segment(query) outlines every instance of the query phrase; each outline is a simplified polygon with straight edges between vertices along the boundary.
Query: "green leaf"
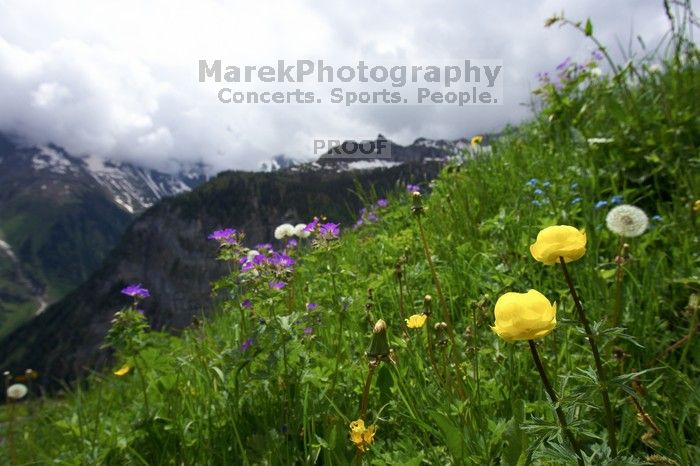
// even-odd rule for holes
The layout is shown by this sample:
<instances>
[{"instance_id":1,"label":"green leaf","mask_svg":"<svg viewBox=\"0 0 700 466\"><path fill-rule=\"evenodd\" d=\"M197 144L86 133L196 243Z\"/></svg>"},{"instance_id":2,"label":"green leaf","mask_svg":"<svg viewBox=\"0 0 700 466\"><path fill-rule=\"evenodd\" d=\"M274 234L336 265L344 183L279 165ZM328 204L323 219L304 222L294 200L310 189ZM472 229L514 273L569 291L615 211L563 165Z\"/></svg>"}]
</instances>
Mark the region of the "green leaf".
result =
<instances>
[{"instance_id":1,"label":"green leaf","mask_svg":"<svg viewBox=\"0 0 700 466\"><path fill-rule=\"evenodd\" d=\"M443 433L445 437L446 446L454 458L458 459L464 457L464 444L461 431L447 416L439 412L436 411L431 413L431 416L440 429Z\"/></svg>"},{"instance_id":2,"label":"green leaf","mask_svg":"<svg viewBox=\"0 0 700 466\"><path fill-rule=\"evenodd\" d=\"M213 365L212 369L218 376L222 384L225 384L225 378L223 372L218 367L214 366Z\"/></svg>"},{"instance_id":3,"label":"green leaf","mask_svg":"<svg viewBox=\"0 0 700 466\"><path fill-rule=\"evenodd\" d=\"M585 25L585 35L589 37L592 36L593 32L593 26L591 21L590 18L588 18Z\"/></svg>"}]
</instances>

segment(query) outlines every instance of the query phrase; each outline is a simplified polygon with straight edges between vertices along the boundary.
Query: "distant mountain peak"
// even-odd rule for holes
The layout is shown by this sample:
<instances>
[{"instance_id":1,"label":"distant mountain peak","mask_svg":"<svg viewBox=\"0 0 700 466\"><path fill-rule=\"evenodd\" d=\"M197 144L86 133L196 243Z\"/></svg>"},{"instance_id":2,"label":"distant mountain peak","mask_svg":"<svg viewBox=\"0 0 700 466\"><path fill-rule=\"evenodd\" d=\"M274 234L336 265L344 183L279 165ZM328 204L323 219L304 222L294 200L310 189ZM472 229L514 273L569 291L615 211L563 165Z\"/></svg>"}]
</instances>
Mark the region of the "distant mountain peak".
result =
<instances>
[{"instance_id":1,"label":"distant mountain peak","mask_svg":"<svg viewBox=\"0 0 700 466\"><path fill-rule=\"evenodd\" d=\"M259 163L259 170L263 172L272 172L276 171L290 168L295 166L299 164L297 160L290 158L283 154L279 154L269 159Z\"/></svg>"},{"instance_id":2,"label":"distant mountain peak","mask_svg":"<svg viewBox=\"0 0 700 466\"><path fill-rule=\"evenodd\" d=\"M89 175L111 194L115 202L127 211L132 213L146 209L162 198L189 191L207 179L203 165L197 165L184 169L179 173L173 175L160 172L156 170L138 166L128 162L115 162L91 156L82 159Z\"/></svg>"}]
</instances>

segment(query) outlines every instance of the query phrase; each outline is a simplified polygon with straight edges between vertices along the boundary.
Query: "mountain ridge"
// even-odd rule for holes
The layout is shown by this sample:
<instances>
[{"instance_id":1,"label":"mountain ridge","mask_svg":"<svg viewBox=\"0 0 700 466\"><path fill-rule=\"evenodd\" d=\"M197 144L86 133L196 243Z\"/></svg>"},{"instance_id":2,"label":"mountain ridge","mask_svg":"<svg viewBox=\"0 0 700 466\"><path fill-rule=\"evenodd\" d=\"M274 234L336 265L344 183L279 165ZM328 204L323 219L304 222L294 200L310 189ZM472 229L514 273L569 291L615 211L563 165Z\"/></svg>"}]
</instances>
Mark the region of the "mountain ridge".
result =
<instances>
[{"instance_id":1,"label":"mountain ridge","mask_svg":"<svg viewBox=\"0 0 700 466\"><path fill-rule=\"evenodd\" d=\"M177 176L130 164L98 161L95 157L78 157L53 144L30 146L17 142L7 135L0 134L0 239L3 243L0 253L0 337L65 294L86 279L100 264L109 249L115 244L127 226L137 214L164 197L187 191L205 180L203 166Z\"/></svg>"}]
</instances>

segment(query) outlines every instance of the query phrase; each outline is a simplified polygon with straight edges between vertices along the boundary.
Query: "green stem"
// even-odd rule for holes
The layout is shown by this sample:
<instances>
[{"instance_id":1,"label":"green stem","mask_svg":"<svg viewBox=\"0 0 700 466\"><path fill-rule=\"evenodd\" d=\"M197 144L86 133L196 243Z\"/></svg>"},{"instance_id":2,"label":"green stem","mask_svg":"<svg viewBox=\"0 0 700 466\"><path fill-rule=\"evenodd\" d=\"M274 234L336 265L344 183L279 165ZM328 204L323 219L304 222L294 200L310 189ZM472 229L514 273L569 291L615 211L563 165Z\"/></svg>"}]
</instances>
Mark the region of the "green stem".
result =
<instances>
[{"instance_id":1,"label":"green stem","mask_svg":"<svg viewBox=\"0 0 700 466\"><path fill-rule=\"evenodd\" d=\"M14 400L8 400L9 406L9 417L7 437L7 441L10 454L10 464L14 466L17 464L16 451L14 443L14 407L15 403Z\"/></svg>"},{"instance_id":2,"label":"green stem","mask_svg":"<svg viewBox=\"0 0 700 466\"><path fill-rule=\"evenodd\" d=\"M472 316L473 320L472 329L473 342L474 360L474 377L476 382L477 394L477 406L481 405L480 404L480 391L479 368L479 345L477 332L477 328L476 307L472 305Z\"/></svg>"},{"instance_id":3,"label":"green stem","mask_svg":"<svg viewBox=\"0 0 700 466\"><path fill-rule=\"evenodd\" d=\"M139 376L141 387L143 393L144 399L144 406L146 413L146 417L150 420L150 412L148 399L147 392L147 386L144 374L145 360L144 362L140 355L137 355L135 359L136 370ZM141 360L141 364L136 364L136 360L137 361Z\"/></svg>"},{"instance_id":4,"label":"green stem","mask_svg":"<svg viewBox=\"0 0 700 466\"><path fill-rule=\"evenodd\" d=\"M614 418L608 392L606 374L595 339L595 337L585 312L568 271L564 257L560 257L560 262L564 276L575 304L579 318L584 328L593 356L598 376L603 403L606 415L609 444L613 457L617 457L617 448Z\"/></svg>"},{"instance_id":5,"label":"green stem","mask_svg":"<svg viewBox=\"0 0 700 466\"><path fill-rule=\"evenodd\" d=\"M444 385L444 382L440 373L437 367L436 361L434 353L433 343L432 336L432 331L429 324L430 320L429 318L426 324L427 341L429 360L439 382Z\"/></svg>"},{"instance_id":6,"label":"green stem","mask_svg":"<svg viewBox=\"0 0 700 466\"><path fill-rule=\"evenodd\" d=\"M422 222L419 215L416 218L419 229L419 232L425 257L431 272L432 280L437 292L443 316L443 319L448 326L448 332L453 348L456 348L453 326L449 310L443 294L441 285L432 260L430 251Z\"/></svg>"},{"instance_id":7,"label":"green stem","mask_svg":"<svg viewBox=\"0 0 700 466\"><path fill-rule=\"evenodd\" d=\"M335 387L339 371L343 339L344 313L341 308L339 315L338 335L336 341L334 358L335 357L334 371L330 391L332 393ZM335 307L339 301L338 298L336 278L335 273L336 275L337 262L334 256L331 255L332 259L332 268L329 266L331 276L333 296L333 307Z\"/></svg>"},{"instance_id":8,"label":"green stem","mask_svg":"<svg viewBox=\"0 0 700 466\"><path fill-rule=\"evenodd\" d=\"M685 363L686 357L693 338L697 330L698 316L698 311L699 307L697 305L694 309L690 324L689 332L686 337L686 343L683 349L680 360L679 367L682 367Z\"/></svg>"},{"instance_id":9,"label":"green stem","mask_svg":"<svg viewBox=\"0 0 700 466\"><path fill-rule=\"evenodd\" d=\"M399 309L402 325L405 330L406 322L404 308L404 301L402 276L402 272L398 270L397 275L399 286Z\"/></svg>"},{"instance_id":10,"label":"green stem","mask_svg":"<svg viewBox=\"0 0 700 466\"><path fill-rule=\"evenodd\" d=\"M369 395L373 374L377 364L369 363L369 371L364 385L363 394L361 402L359 418L364 420L368 407Z\"/></svg>"},{"instance_id":11,"label":"green stem","mask_svg":"<svg viewBox=\"0 0 700 466\"><path fill-rule=\"evenodd\" d=\"M454 363L457 374L457 389L462 400L466 399L466 395L463 384L464 378L459 362L456 356L457 350L456 341L450 314L435 267L432 260L430 251L422 222L420 216L416 216L416 220L419 228L419 231L425 257L432 275L432 280L436 290L441 308L444 322L447 324L448 334L451 343L452 349L451 355ZM445 371L448 372L447 366Z\"/></svg>"},{"instance_id":12,"label":"green stem","mask_svg":"<svg viewBox=\"0 0 700 466\"><path fill-rule=\"evenodd\" d=\"M616 259L617 265L616 271L615 292L615 297L612 320L612 327L618 327L621 318L622 298L622 285L623 269L624 239L621 237L620 241L621 243L618 255Z\"/></svg>"},{"instance_id":13,"label":"green stem","mask_svg":"<svg viewBox=\"0 0 700 466\"><path fill-rule=\"evenodd\" d=\"M550 382L540 358L534 340L528 340L529 347L535 364L541 378L546 391L552 402L560 425L565 435L571 444L577 456L577 461L580 466L584 466L583 456L578 442L569 428L564 414L558 402L558 398Z\"/></svg>"}]
</instances>

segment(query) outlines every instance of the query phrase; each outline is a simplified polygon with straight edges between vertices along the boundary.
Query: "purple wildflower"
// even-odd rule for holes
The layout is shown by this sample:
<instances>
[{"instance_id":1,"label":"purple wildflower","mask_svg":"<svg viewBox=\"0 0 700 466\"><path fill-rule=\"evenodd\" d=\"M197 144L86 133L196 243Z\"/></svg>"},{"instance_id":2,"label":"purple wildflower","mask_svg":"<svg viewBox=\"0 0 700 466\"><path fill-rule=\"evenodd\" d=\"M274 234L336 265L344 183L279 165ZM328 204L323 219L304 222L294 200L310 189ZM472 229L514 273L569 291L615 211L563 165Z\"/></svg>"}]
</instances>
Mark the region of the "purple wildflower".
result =
<instances>
[{"instance_id":1,"label":"purple wildflower","mask_svg":"<svg viewBox=\"0 0 700 466\"><path fill-rule=\"evenodd\" d=\"M285 287L286 285L286 283L281 281L272 281L269 283L269 287L272 289L281 289Z\"/></svg>"},{"instance_id":2,"label":"purple wildflower","mask_svg":"<svg viewBox=\"0 0 700 466\"><path fill-rule=\"evenodd\" d=\"M222 229L213 231L208 237L208 239L215 240L222 244L236 244L237 242L236 237L237 231L231 228Z\"/></svg>"},{"instance_id":3,"label":"purple wildflower","mask_svg":"<svg viewBox=\"0 0 700 466\"><path fill-rule=\"evenodd\" d=\"M329 223L331 222L320 225L319 230L320 235L325 239L330 239L337 238L340 232L339 228L339 224Z\"/></svg>"},{"instance_id":4,"label":"purple wildflower","mask_svg":"<svg viewBox=\"0 0 700 466\"><path fill-rule=\"evenodd\" d=\"M292 238L293 239L289 239L286 246L288 248L293 248L298 246L298 242L296 239Z\"/></svg>"},{"instance_id":5,"label":"purple wildflower","mask_svg":"<svg viewBox=\"0 0 700 466\"><path fill-rule=\"evenodd\" d=\"M387 199L383 198L377 200L376 205L379 207L387 207L389 203L389 202Z\"/></svg>"},{"instance_id":6,"label":"purple wildflower","mask_svg":"<svg viewBox=\"0 0 700 466\"><path fill-rule=\"evenodd\" d=\"M312 221L308 223L304 229L301 231L305 232L309 232L314 231L319 223L319 221L318 217L314 217Z\"/></svg>"},{"instance_id":7,"label":"purple wildflower","mask_svg":"<svg viewBox=\"0 0 700 466\"><path fill-rule=\"evenodd\" d=\"M244 352L245 351L253 345L253 342L251 338L249 338L243 342L241 346L241 348Z\"/></svg>"},{"instance_id":8,"label":"purple wildflower","mask_svg":"<svg viewBox=\"0 0 700 466\"><path fill-rule=\"evenodd\" d=\"M566 59L559 64L556 68L559 71L561 71L567 68L569 65L571 61L571 57L567 57Z\"/></svg>"},{"instance_id":9,"label":"purple wildflower","mask_svg":"<svg viewBox=\"0 0 700 466\"><path fill-rule=\"evenodd\" d=\"M307 310L315 310L317 308L317 304L315 303L307 303L306 306Z\"/></svg>"},{"instance_id":10,"label":"purple wildflower","mask_svg":"<svg viewBox=\"0 0 700 466\"><path fill-rule=\"evenodd\" d=\"M247 299L246 299L242 301L240 305L244 308L246 309L250 309L252 307L252 303L251 300Z\"/></svg>"},{"instance_id":11,"label":"purple wildflower","mask_svg":"<svg viewBox=\"0 0 700 466\"><path fill-rule=\"evenodd\" d=\"M406 187L407 191L410 193L416 192L420 192L420 187L417 185L411 184L407 184Z\"/></svg>"},{"instance_id":12,"label":"purple wildflower","mask_svg":"<svg viewBox=\"0 0 700 466\"><path fill-rule=\"evenodd\" d=\"M376 213L372 212L370 212L367 216L367 220L370 222L376 222L380 219L379 218Z\"/></svg>"},{"instance_id":13,"label":"purple wildflower","mask_svg":"<svg viewBox=\"0 0 700 466\"><path fill-rule=\"evenodd\" d=\"M268 243L260 243L255 246L255 249L261 252L270 251L272 251L273 247L272 244Z\"/></svg>"},{"instance_id":14,"label":"purple wildflower","mask_svg":"<svg viewBox=\"0 0 700 466\"><path fill-rule=\"evenodd\" d=\"M304 334L307 335L311 335L313 332L313 328L311 327L305 327L303 330Z\"/></svg>"},{"instance_id":15,"label":"purple wildflower","mask_svg":"<svg viewBox=\"0 0 700 466\"><path fill-rule=\"evenodd\" d=\"M603 59L603 55L600 51L596 50L593 50L591 54L592 58L598 61L602 60Z\"/></svg>"},{"instance_id":16,"label":"purple wildflower","mask_svg":"<svg viewBox=\"0 0 700 466\"><path fill-rule=\"evenodd\" d=\"M273 265L278 266L282 268L289 268L295 264L295 260L289 256L283 253L275 252L270 260Z\"/></svg>"},{"instance_id":17,"label":"purple wildflower","mask_svg":"<svg viewBox=\"0 0 700 466\"><path fill-rule=\"evenodd\" d=\"M145 288L140 284L133 284L129 285L120 291L122 294L133 297L137 299L144 299L150 297L149 290Z\"/></svg>"}]
</instances>

